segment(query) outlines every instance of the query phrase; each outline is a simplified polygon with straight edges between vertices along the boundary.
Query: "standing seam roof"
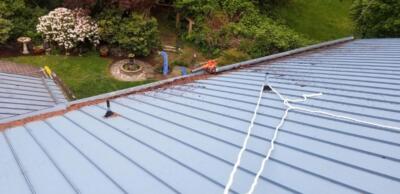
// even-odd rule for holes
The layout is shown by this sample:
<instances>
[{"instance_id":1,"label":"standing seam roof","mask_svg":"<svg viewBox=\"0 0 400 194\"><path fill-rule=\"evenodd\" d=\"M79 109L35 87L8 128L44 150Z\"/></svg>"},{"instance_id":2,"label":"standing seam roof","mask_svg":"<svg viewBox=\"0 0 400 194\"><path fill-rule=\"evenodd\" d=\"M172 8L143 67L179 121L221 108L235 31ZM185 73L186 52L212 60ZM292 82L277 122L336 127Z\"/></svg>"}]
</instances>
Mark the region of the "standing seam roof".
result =
<instances>
[{"instance_id":1,"label":"standing seam roof","mask_svg":"<svg viewBox=\"0 0 400 194\"><path fill-rule=\"evenodd\" d=\"M4 119L13 117L40 110L46 109L62 103L66 103L67 101L62 91L56 84L52 79L43 78L20 75L0 72L0 121Z\"/></svg>"},{"instance_id":2,"label":"standing seam roof","mask_svg":"<svg viewBox=\"0 0 400 194\"><path fill-rule=\"evenodd\" d=\"M367 39L353 41L329 48L227 72L206 79L162 89L112 99L111 108L118 115L108 119L102 118L107 109L104 103L87 106L67 113L5 130L0 137L0 193L199 193L222 193L243 141L258 98L259 89L264 81L265 73L269 73L268 82L285 97L290 99L301 98L303 94L320 93L324 95L293 104L299 107L345 116L364 121L393 126L393 128L380 127L325 115L295 110L291 110L278 134L274 150L261 175L254 193L386 193L397 193L400 189L400 130L400 91L400 39ZM275 128L281 119L286 108L280 98L271 91L266 91L262 97L261 103L249 141L233 183L231 193L243 193L247 192L271 142Z\"/></svg>"}]
</instances>

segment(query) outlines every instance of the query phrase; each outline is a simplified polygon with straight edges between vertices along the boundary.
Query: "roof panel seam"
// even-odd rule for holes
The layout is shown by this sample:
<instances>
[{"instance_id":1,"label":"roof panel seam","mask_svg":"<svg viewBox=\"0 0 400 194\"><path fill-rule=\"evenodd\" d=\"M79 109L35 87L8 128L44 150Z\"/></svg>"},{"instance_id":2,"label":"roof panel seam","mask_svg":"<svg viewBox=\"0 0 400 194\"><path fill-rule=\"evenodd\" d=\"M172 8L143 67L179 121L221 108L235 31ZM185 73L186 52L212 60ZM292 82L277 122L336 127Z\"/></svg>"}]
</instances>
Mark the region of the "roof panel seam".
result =
<instances>
[{"instance_id":1,"label":"roof panel seam","mask_svg":"<svg viewBox=\"0 0 400 194\"><path fill-rule=\"evenodd\" d=\"M2 133L12 154L14 159L16 162L22 175L23 176L28 187L32 194L36 194L36 192L27 174L27 172L24 168L21 161L18 156L7 134L7 131L3 132Z\"/></svg>"},{"instance_id":2,"label":"roof panel seam","mask_svg":"<svg viewBox=\"0 0 400 194\"><path fill-rule=\"evenodd\" d=\"M159 178L153 173L138 163L136 162L131 158L117 149L107 142L94 134L81 125L76 122L67 116L61 116L69 121L79 128L84 131L91 136L96 139L100 142L120 155L127 160L132 164L136 166L142 170L156 180L168 188L175 193L179 193L180 192L163 180ZM109 125L106 126L110 127Z\"/></svg>"},{"instance_id":3,"label":"roof panel seam","mask_svg":"<svg viewBox=\"0 0 400 194\"><path fill-rule=\"evenodd\" d=\"M55 160L52 157L47 150L39 141L35 136L34 134L33 136L32 130L31 128L27 126L23 126L23 127L27 132L29 135L40 148L41 150L51 162L58 171L63 177L67 183L68 183L75 192L76 193L81 193L78 188L71 180L62 170Z\"/></svg>"},{"instance_id":4,"label":"roof panel seam","mask_svg":"<svg viewBox=\"0 0 400 194\"><path fill-rule=\"evenodd\" d=\"M119 189L124 193L128 194L128 192L118 183L108 174L102 169L91 159L84 153L75 145L69 140L50 123L48 121L44 120L43 122L51 129L57 134L66 142L73 148L90 163L100 172L110 181Z\"/></svg>"},{"instance_id":5,"label":"roof panel seam","mask_svg":"<svg viewBox=\"0 0 400 194\"><path fill-rule=\"evenodd\" d=\"M229 162L224 159L210 153L192 145L174 137L162 132L144 124L138 122L122 115L119 115L123 118L131 122L139 125L143 127L156 133L161 135L178 142L184 145L203 153L207 155L223 162L229 165L233 165L233 163ZM151 116L164 121L178 126L182 128L190 131L204 136L224 143L230 145L234 147L239 148L239 146L221 139L212 136L202 132L198 132L197 130L187 128L187 127L181 125L159 117L152 115L154 116ZM293 189L286 186L278 183L274 181L263 176L262 179L280 187L284 189L295 193L300 193L297 191L293 190ZM85 112L86 111L81 111L83 112L89 116L97 120L102 122L107 125L114 128L116 127L114 127ZM252 175L255 175L255 173L250 171L247 169L240 167L240 169ZM122 104L120 104L120 105L133 110L139 112L139 111L126 106ZM254 154L260 154L250 150L248 151ZM145 114L143 111L139 113ZM101 108L103 107L98 107Z\"/></svg>"}]
</instances>

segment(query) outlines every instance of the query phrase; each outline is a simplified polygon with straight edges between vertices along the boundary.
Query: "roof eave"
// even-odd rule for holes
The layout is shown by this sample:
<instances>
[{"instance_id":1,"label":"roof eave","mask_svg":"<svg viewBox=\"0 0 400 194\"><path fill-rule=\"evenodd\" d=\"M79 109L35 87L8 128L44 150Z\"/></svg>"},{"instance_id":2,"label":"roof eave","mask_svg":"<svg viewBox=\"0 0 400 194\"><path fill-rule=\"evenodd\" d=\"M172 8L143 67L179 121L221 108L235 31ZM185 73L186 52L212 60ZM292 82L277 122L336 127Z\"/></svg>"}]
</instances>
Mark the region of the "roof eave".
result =
<instances>
[{"instance_id":1,"label":"roof eave","mask_svg":"<svg viewBox=\"0 0 400 194\"><path fill-rule=\"evenodd\" d=\"M217 68L216 72L220 72L227 71L234 69L240 68L244 66L252 65L260 63L285 57L293 55L298 54L312 50L319 49L326 47L328 47L339 44L354 40L354 36L349 36L351 37L348 37L331 41L324 42L317 44L304 47L284 52L271 55L246 61L233 64Z\"/></svg>"},{"instance_id":2,"label":"roof eave","mask_svg":"<svg viewBox=\"0 0 400 194\"><path fill-rule=\"evenodd\" d=\"M140 92L144 92L162 88L166 86L174 85L192 82L195 80L204 78L205 72L198 72L187 75L172 78L151 83L126 89L116 91L82 99L66 103L60 104L54 107L21 115L0 120L0 131L12 127L23 125L29 122L40 120L65 113L82 107L100 103L105 101L108 99L112 99ZM217 73L231 70L243 67L273 60L313 50L332 46L354 40L353 36L321 43L292 50L284 52L238 63L217 68Z\"/></svg>"}]
</instances>

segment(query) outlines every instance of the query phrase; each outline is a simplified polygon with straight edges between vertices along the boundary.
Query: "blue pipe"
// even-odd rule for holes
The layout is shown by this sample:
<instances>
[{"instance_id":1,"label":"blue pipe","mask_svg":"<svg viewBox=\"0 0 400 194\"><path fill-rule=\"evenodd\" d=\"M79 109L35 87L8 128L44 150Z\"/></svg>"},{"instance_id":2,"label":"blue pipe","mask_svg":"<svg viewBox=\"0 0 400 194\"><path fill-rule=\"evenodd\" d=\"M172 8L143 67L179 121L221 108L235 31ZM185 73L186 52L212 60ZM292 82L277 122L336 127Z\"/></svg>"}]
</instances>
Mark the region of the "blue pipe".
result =
<instances>
[{"instance_id":1,"label":"blue pipe","mask_svg":"<svg viewBox=\"0 0 400 194\"><path fill-rule=\"evenodd\" d=\"M168 55L165 51L161 51L160 54L163 58L163 73L164 77L166 75L168 75L169 69L168 59Z\"/></svg>"}]
</instances>

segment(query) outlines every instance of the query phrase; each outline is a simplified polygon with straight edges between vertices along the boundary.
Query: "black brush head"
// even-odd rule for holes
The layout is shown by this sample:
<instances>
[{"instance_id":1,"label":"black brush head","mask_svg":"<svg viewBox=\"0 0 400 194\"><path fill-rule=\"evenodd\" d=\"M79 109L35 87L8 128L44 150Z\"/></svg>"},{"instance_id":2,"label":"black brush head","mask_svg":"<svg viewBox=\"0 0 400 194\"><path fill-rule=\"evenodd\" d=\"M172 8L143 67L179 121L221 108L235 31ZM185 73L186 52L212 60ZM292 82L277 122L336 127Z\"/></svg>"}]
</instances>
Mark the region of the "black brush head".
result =
<instances>
[{"instance_id":1,"label":"black brush head","mask_svg":"<svg viewBox=\"0 0 400 194\"><path fill-rule=\"evenodd\" d=\"M107 110L106 114L103 116L106 118L108 118L114 115L114 114L111 110Z\"/></svg>"},{"instance_id":2,"label":"black brush head","mask_svg":"<svg viewBox=\"0 0 400 194\"><path fill-rule=\"evenodd\" d=\"M106 118L108 118L114 115L114 114L111 110L110 105L110 101L108 100L106 101L107 107L107 111L105 115L103 116Z\"/></svg>"}]
</instances>

